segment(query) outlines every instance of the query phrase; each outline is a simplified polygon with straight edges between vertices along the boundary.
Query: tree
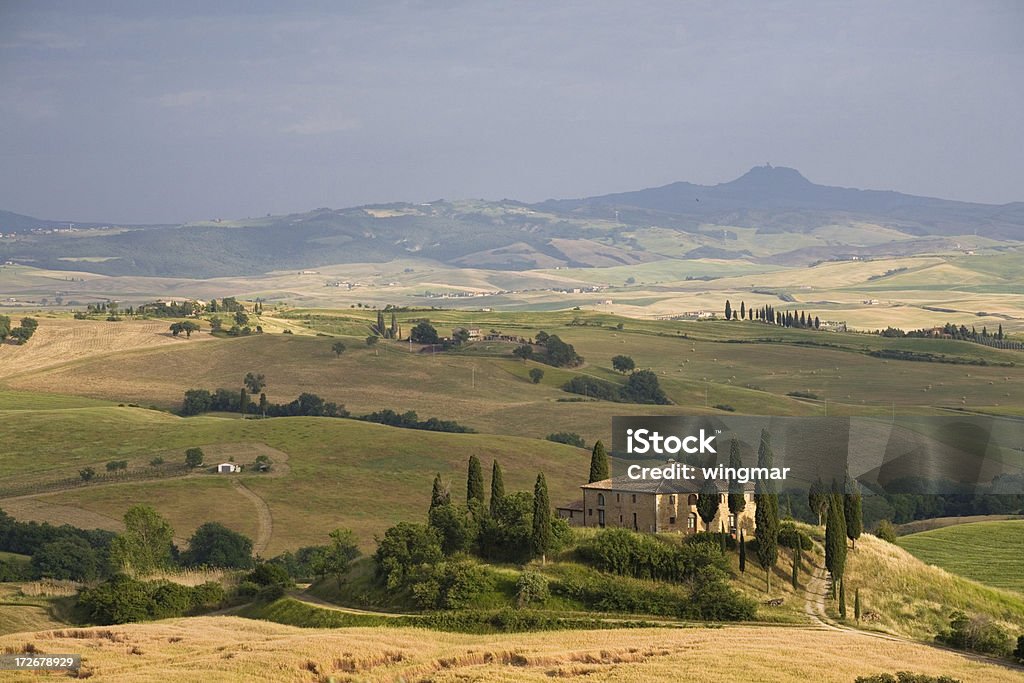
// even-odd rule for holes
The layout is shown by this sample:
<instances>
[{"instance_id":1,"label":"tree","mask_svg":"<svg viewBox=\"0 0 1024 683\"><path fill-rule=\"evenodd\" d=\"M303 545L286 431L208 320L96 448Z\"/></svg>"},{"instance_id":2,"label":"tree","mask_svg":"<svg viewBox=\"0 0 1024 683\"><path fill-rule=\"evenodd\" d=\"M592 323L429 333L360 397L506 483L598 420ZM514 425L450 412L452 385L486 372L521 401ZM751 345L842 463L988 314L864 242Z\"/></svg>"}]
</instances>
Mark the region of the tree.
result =
<instances>
[{"instance_id":1,"label":"tree","mask_svg":"<svg viewBox=\"0 0 1024 683\"><path fill-rule=\"evenodd\" d=\"M897 537L895 529L891 521L887 519L883 519L878 523L875 534L878 538L889 543L895 544Z\"/></svg>"},{"instance_id":2,"label":"tree","mask_svg":"<svg viewBox=\"0 0 1024 683\"><path fill-rule=\"evenodd\" d=\"M262 374L257 374L250 372L245 375L243 383L252 395L256 395L262 392L266 385L265 376Z\"/></svg>"},{"instance_id":3,"label":"tree","mask_svg":"<svg viewBox=\"0 0 1024 683\"><path fill-rule=\"evenodd\" d=\"M834 591L836 584L841 581L845 570L846 548L846 539L845 518L842 495L838 491L838 486L833 482L833 489L829 499L829 507L826 524L825 543L825 564L832 577Z\"/></svg>"},{"instance_id":4,"label":"tree","mask_svg":"<svg viewBox=\"0 0 1024 683\"><path fill-rule=\"evenodd\" d=\"M538 368L531 368L529 372L529 376L533 384L539 384L543 378L545 373L542 369Z\"/></svg>"},{"instance_id":5,"label":"tree","mask_svg":"<svg viewBox=\"0 0 1024 683\"><path fill-rule=\"evenodd\" d=\"M450 495L443 484L439 472L435 477L433 484L430 508L432 510L436 507L442 505L450 504Z\"/></svg>"},{"instance_id":6,"label":"tree","mask_svg":"<svg viewBox=\"0 0 1024 683\"><path fill-rule=\"evenodd\" d=\"M372 347L376 345L379 341L379 337L375 335L367 336L365 342L368 347Z\"/></svg>"},{"instance_id":7,"label":"tree","mask_svg":"<svg viewBox=\"0 0 1024 683\"><path fill-rule=\"evenodd\" d=\"M773 480L759 478L755 485L755 518L757 541L757 553L759 562L766 573L766 592L770 592L770 575L777 562L778 554L778 532L779 528L778 509L778 498ZM767 468L773 467L773 454L767 429L762 429L758 453L758 467Z\"/></svg>"},{"instance_id":8,"label":"tree","mask_svg":"<svg viewBox=\"0 0 1024 683\"><path fill-rule=\"evenodd\" d=\"M332 344L332 350L336 355L338 357L344 353L346 349L346 347L344 343L340 341L337 341Z\"/></svg>"},{"instance_id":9,"label":"tree","mask_svg":"<svg viewBox=\"0 0 1024 683\"><path fill-rule=\"evenodd\" d=\"M846 529L846 535L852 542L854 550L856 546L856 541L861 535L863 531L862 502L862 495L860 491L858 482L847 474L845 482L844 507L844 514Z\"/></svg>"},{"instance_id":10,"label":"tree","mask_svg":"<svg viewBox=\"0 0 1024 683\"><path fill-rule=\"evenodd\" d=\"M739 538L739 568L741 573L745 573L746 561L746 545L744 536L744 532L741 528Z\"/></svg>"},{"instance_id":11,"label":"tree","mask_svg":"<svg viewBox=\"0 0 1024 683\"><path fill-rule=\"evenodd\" d=\"M613 369L624 374L633 371L636 366L634 361L630 356L622 355L617 355L611 358Z\"/></svg>"},{"instance_id":12,"label":"tree","mask_svg":"<svg viewBox=\"0 0 1024 683\"><path fill-rule=\"evenodd\" d=\"M267 398L266 393L261 393L259 401L259 408L260 414L264 417L266 417L267 410L269 403Z\"/></svg>"},{"instance_id":13,"label":"tree","mask_svg":"<svg viewBox=\"0 0 1024 683\"><path fill-rule=\"evenodd\" d=\"M504 497L505 493L502 470L497 460L493 460L492 471L491 493L489 509L492 515L494 514L497 506Z\"/></svg>"},{"instance_id":14,"label":"tree","mask_svg":"<svg viewBox=\"0 0 1024 683\"><path fill-rule=\"evenodd\" d=\"M440 340L438 333L432 324L428 320L423 320L413 327L410 336L412 342L422 344L437 344Z\"/></svg>"},{"instance_id":15,"label":"tree","mask_svg":"<svg viewBox=\"0 0 1024 683\"><path fill-rule=\"evenodd\" d=\"M741 304L739 318L742 322L746 317L746 311L745 302L741 300Z\"/></svg>"},{"instance_id":16,"label":"tree","mask_svg":"<svg viewBox=\"0 0 1024 683\"><path fill-rule=\"evenodd\" d=\"M846 604L845 581L841 580L839 584L839 615L841 619L846 619L847 613Z\"/></svg>"},{"instance_id":17,"label":"tree","mask_svg":"<svg viewBox=\"0 0 1024 683\"><path fill-rule=\"evenodd\" d=\"M356 536L351 530L338 528L330 532L331 543L317 556L315 571L322 576L330 575L334 576L340 589L353 560L359 557L360 553Z\"/></svg>"},{"instance_id":18,"label":"tree","mask_svg":"<svg viewBox=\"0 0 1024 683\"><path fill-rule=\"evenodd\" d=\"M96 579L100 570L100 561L96 550L83 538L75 536L63 536L43 545L33 551L31 563L39 577L78 581L90 581Z\"/></svg>"},{"instance_id":19,"label":"tree","mask_svg":"<svg viewBox=\"0 0 1024 683\"><path fill-rule=\"evenodd\" d=\"M862 614L862 609L859 588L855 589L854 606L854 613L855 619L858 623L860 621Z\"/></svg>"},{"instance_id":20,"label":"tree","mask_svg":"<svg viewBox=\"0 0 1024 683\"><path fill-rule=\"evenodd\" d=\"M240 391L239 396L239 412L243 413L247 413L250 403L249 397L246 388L243 387Z\"/></svg>"},{"instance_id":21,"label":"tree","mask_svg":"<svg viewBox=\"0 0 1024 683\"><path fill-rule=\"evenodd\" d=\"M593 448L590 466L589 483L605 480L610 477L608 456L602 441L598 439Z\"/></svg>"},{"instance_id":22,"label":"tree","mask_svg":"<svg viewBox=\"0 0 1024 683\"><path fill-rule=\"evenodd\" d=\"M795 590L799 589L799 574L801 562L802 552L799 546L793 548L791 583L793 589Z\"/></svg>"},{"instance_id":23,"label":"tree","mask_svg":"<svg viewBox=\"0 0 1024 683\"><path fill-rule=\"evenodd\" d=\"M533 348L528 344L522 344L513 350L513 355L519 358L525 362L527 360L532 357L533 353Z\"/></svg>"},{"instance_id":24,"label":"tree","mask_svg":"<svg viewBox=\"0 0 1024 683\"><path fill-rule=\"evenodd\" d=\"M630 374L626 383L621 389L620 393L623 401L641 404L651 404L668 405L670 402L661 388L656 374L650 370L639 370Z\"/></svg>"},{"instance_id":25,"label":"tree","mask_svg":"<svg viewBox=\"0 0 1024 683\"><path fill-rule=\"evenodd\" d=\"M242 326L246 325L249 319L248 315L244 311L240 310L236 311L234 316L235 322L238 326Z\"/></svg>"},{"instance_id":26,"label":"tree","mask_svg":"<svg viewBox=\"0 0 1024 683\"><path fill-rule=\"evenodd\" d=\"M81 480L87 482L91 480L95 477L95 470L91 467L87 467L82 469L79 473Z\"/></svg>"},{"instance_id":27,"label":"tree","mask_svg":"<svg viewBox=\"0 0 1024 683\"><path fill-rule=\"evenodd\" d=\"M539 473L535 484L534 493L531 543L533 554L541 556L542 564L546 564L546 555L552 547L553 539L551 520L551 509L546 481L543 473Z\"/></svg>"},{"instance_id":28,"label":"tree","mask_svg":"<svg viewBox=\"0 0 1024 683\"><path fill-rule=\"evenodd\" d=\"M808 495L808 503L812 513L816 514L818 518L818 526L822 525L822 519L828 508L829 500L828 494L823 483L819 477L809 488Z\"/></svg>"},{"instance_id":29,"label":"tree","mask_svg":"<svg viewBox=\"0 0 1024 683\"><path fill-rule=\"evenodd\" d=\"M209 567L247 569L253 565L252 557L253 543L251 539L216 522L209 522L198 527L189 540L188 549L182 556L183 563L192 566L205 566Z\"/></svg>"},{"instance_id":30,"label":"tree","mask_svg":"<svg viewBox=\"0 0 1024 683\"><path fill-rule=\"evenodd\" d=\"M482 507L484 504L484 483L481 463L479 459L476 455L471 455L468 463L467 486L467 506L471 506L475 502Z\"/></svg>"},{"instance_id":31,"label":"tree","mask_svg":"<svg viewBox=\"0 0 1024 683\"><path fill-rule=\"evenodd\" d=\"M701 485L698 494L697 506L697 511L705 526L705 531L710 532L710 525L718 511L719 505L719 492L714 479L705 479Z\"/></svg>"},{"instance_id":32,"label":"tree","mask_svg":"<svg viewBox=\"0 0 1024 683\"><path fill-rule=\"evenodd\" d=\"M728 507L730 513L737 516L746 508L746 502L744 490L744 485L738 481L730 480L729 484ZM742 467L739 443L737 439L732 439L730 444L729 467L738 469Z\"/></svg>"},{"instance_id":33,"label":"tree","mask_svg":"<svg viewBox=\"0 0 1024 683\"><path fill-rule=\"evenodd\" d=\"M730 301L726 299L725 306L725 316L726 320L732 320L732 309Z\"/></svg>"},{"instance_id":34,"label":"tree","mask_svg":"<svg viewBox=\"0 0 1024 683\"><path fill-rule=\"evenodd\" d=\"M185 450L185 460L186 466L192 469L202 466L204 459L204 453L200 447L193 447Z\"/></svg>"},{"instance_id":35,"label":"tree","mask_svg":"<svg viewBox=\"0 0 1024 683\"><path fill-rule=\"evenodd\" d=\"M144 505L135 505L127 510L124 516L125 531L113 540L110 551L112 564L126 571L132 572L137 575L144 574L169 566L172 556L174 531L170 524L157 513L152 507Z\"/></svg>"},{"instance_id":36,"label":"tree","mask_svg":"<svg viewBox=\"0 0 1024 683\"><path fill-rule=\"evenodd\" d=\"M436 530L425 525L402 522L387 530L382 538L376 538L378 546L374 556L377 575L382 578L389 590L394 590L404 585L408 576L418 567L424 564L434 564L442 559L442 551Z\"/></svg>"}]
</instances>

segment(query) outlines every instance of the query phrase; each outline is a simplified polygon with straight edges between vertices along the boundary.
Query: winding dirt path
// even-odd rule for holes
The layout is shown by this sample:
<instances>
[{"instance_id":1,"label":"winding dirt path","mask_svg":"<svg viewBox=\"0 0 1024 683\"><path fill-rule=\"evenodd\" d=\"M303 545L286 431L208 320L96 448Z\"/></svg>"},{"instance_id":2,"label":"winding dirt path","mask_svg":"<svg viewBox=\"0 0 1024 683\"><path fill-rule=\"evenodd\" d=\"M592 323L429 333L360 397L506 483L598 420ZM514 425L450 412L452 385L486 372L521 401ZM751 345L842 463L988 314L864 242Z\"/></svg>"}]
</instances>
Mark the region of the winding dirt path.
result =
<instances>
[{"instance_id":1,"label":"winding dirt path","mask_svg":"<svg viewBox=\"0 0 1024 683\"><path fill-rule=\"evenodd\" d=\"M236 479L232 482L235 489L242 495L251 501L255 507L257 513L258 531L253 543L253 556L262 556L269 544L273 531L273 521L272 514L268 505L259 495L244 485L241 481Z\"/></svg>"}]
</instances>

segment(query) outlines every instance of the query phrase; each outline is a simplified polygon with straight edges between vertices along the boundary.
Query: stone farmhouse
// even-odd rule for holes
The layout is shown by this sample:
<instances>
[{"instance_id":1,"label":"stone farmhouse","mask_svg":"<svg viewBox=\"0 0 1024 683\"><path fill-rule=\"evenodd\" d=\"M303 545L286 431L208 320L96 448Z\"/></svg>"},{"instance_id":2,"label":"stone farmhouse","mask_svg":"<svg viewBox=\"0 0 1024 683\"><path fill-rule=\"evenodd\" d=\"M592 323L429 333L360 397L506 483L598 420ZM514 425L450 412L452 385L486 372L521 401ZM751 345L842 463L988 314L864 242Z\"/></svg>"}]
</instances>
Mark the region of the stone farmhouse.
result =
<instances>
[{"instance_id":1,"label":"stone farmhouse","mask_svg":"<svg viewBox=\"0 0 1024 683\"><path fill-rule=\"evenodd\" d=\"M715 481L718 492L718 511L707 529L696 511L702 480L687 480L637 481L623 476L587 484L582 486L582 500L557 508L557 514L573 526L596 527L620 527L646 532L675 532L691 534L706 530L717 532L724 526L728 532L735 535L742 529L748 537L754 534L755 505L753 498L753 483L744 486L745 509L735 516L728 509L728 481Z\"/></svg>"}]
</instances>

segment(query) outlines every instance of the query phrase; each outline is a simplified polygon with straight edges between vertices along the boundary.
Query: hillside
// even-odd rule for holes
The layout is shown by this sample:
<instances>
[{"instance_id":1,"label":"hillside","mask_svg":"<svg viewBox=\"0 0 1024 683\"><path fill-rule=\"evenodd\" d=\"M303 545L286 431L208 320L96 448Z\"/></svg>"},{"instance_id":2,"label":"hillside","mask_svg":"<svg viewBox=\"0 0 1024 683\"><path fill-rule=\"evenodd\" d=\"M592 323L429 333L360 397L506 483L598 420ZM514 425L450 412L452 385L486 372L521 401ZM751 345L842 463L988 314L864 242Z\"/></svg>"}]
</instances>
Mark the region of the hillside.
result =
<instances>
[{"instance_id":1,"label":"hillside","mask_svg":"<svg viewBox=\"0 0 1024 683\"><path fill-rule=\"evenodd\" d=\"M898 539L898 545L925 562L988 585L1024 593L1024 520L1006 520L1002 521L982 521L930 530L903 536Z\"/></svg>"},{"instance_id":2,"label":"hillside","mask_svg":"<svg viewBox=\"0 0 1024 683\"><path fill-rule=\"evenodd\" d=\"M1024 240L1024 203L993 206L911 196L898 193L819 186L811 182L794 169L757 166L738 179L710 187L681 182L658 188L573 200L553 200L533 205L514 201L444 200L422 204L396 203L338 209L323 208L290 215L149 229L115 229L95 234L30 234L0 241L0 260L59 270L78 269L110 275L172 276L202 278L245 275L346 263L381 263L414 256L456 266L518 271L542 268L625 266L669 259L715 258L801 266L830 259L907 256L954 248L956 235L973 235L973 240ZM24 226L35 220L14 215L11 225ZM756 235L754 250L742 234L745 230ZM876 236L864 239L865 227Z\"/></svg>"},{"instance_id":3,"label":"hillside","mask_svg":"<svg viewBox=\"0 0 1024 683\"><path fill-rule=\"evenodd\" d=\"M146 624L86 629L69 629L0 637L0 646L19 648L28 640L44 652L82 652L86 670L103 681L161 682L167 680L240 681L303 681L358 677L363 681L430 680L546 681L554 677L582 677L636 681L669 679L686 670L688 680L706 683L728 680L796 682L811 680L848 683L859 675L907 670L934 675L950 675L964 681L1008 682L1021 680L1019 672L930 646L879 640L868 635L809 628L751 627L586 631L485 636L441 633L412 629L361 628L340 630L304 629L231 617L199 617Z\"/></svg>"}]
</instances>

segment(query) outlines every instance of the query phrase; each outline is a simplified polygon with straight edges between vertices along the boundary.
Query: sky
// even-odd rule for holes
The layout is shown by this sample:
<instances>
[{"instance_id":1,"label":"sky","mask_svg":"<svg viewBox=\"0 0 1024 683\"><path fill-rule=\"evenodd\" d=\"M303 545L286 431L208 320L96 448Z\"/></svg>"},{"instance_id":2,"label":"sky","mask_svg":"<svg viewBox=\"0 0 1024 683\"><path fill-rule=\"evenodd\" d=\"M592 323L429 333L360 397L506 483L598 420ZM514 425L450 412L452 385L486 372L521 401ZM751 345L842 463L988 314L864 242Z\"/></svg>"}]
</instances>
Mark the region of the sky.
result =
<instances>
[{"instance_id":1,"label":"sky","mask_svg":"<svg viewBox=\"0 0 1024 683\"><path fill-rule=\"evenodd\" d=\"M1024 4L1016 0L961 2L732 2L487 1L273 3L0 1L0 208L47 219L150 223L258 216L384 202L467 198L537 200L595 195L685 181L706 184L726 182L763 163L797 168L813 182L991 203L1024 201Z\"/></svg>"}]
</instances>

